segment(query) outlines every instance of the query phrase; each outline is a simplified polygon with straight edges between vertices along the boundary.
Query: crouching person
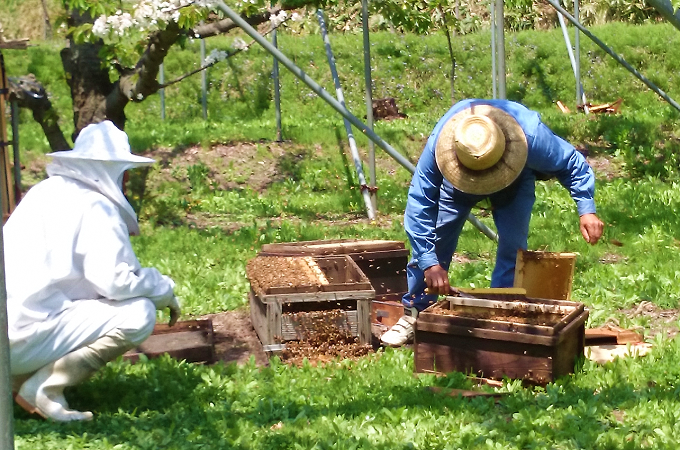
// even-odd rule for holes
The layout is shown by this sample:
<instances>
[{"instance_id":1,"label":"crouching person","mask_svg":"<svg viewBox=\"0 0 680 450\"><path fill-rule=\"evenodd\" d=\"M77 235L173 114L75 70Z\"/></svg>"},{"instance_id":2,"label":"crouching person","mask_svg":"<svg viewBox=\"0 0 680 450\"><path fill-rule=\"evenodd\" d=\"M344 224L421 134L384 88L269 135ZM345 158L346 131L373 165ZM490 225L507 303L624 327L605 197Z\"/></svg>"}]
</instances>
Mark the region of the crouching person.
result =
<instances>
[{"instance_id":1,"label":"crouching person","mask_svg":"<svg viewBox=\"0 0 680 450\"><path fill-rule=\"evenodd\" d=\"M128 236L140 233L136 216L122 191L123 172L132 168L152 164L155 160L131 154L127 135L108 121L85 127L76 139L73 150L53 153L51 163L47 167L48 178L31 188L4 226L4 233L10 363L17 403L26 410L57 421L90 420L93 413L70 410L63 393L65 387L81 383L106 364L144 341L152 332L156 318L156 310L169 308L171 326L178 319L181 309L173 291L174 282L154 268L142 268L134 253Z\"/></svg>"}]
</instances>

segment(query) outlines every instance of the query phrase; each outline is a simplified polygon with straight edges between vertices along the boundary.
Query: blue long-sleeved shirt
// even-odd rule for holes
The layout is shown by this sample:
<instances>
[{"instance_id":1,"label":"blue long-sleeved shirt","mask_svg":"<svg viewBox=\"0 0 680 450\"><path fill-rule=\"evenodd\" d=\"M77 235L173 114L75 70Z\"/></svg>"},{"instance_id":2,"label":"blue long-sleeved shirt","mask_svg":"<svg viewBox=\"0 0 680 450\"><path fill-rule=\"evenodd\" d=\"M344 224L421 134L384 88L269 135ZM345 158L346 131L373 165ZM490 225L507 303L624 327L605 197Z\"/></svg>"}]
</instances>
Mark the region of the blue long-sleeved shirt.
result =
<instances>
[{"instance_id":1,"label":"blue long-sleeved shirt","mask_svg":"<svg viewBox=\"0 0 680 450\"><path fill-rule=\"evenodd\" d=\"M467 108L473 103L491 105L508 113L518 122L526 136L528 144L528 155L525 168L555 176L561 184L567 188L576 204L579 215L595 212L594 193L595 177L584 157L570 144L550 131L541 121L539 114L518 103L505 100L490 100L468 99L457 103L440 119L430 136L419 160L410 187L405 215L405 230L412 244L412 262L417 262L418 267L423 270L439 263L435 250L435 230L438 214L438 205L443 178L435 159L435 150L438 137L445 123L456 113Z\"/></svg>"}]
</instances>

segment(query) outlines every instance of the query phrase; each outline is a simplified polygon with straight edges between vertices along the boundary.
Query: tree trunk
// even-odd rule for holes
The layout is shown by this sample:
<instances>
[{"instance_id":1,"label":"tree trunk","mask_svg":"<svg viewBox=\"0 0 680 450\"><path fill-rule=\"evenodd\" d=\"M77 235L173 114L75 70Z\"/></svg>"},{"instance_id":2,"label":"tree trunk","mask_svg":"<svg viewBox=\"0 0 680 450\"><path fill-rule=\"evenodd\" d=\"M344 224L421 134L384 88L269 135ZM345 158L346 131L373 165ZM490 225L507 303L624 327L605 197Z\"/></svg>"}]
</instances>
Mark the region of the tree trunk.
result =
<instances>
[{"instance_id":1,"label":"tree trunk","mask_svg":"<svg viewBox=\"0 0 680 450\"><path fill-rule=\"evenodd\" d=\"M27 108L31 110L34 118L41 126L53 151L67 150L70 149L70 145L65 138L59 124L59 118L57 113L54 109L42 85L31 75L14 78L9 78L10 96L10 101L16 101L19 107Z\"/></svg>"},{"instance_id":2,"label":"tree trunk","mask_svg":"<svg viewBox=\"0 0 680 450\"><path fill-rule=\"evenodd\" d=\"M69 46L60 51L63 66L67 75L66 79L70 87L73 106L73 117L75 129L73 139L79 134L80 130L89 124L96 123L109 119L122 130L125 124L124 106L114 105L113 109L107 107L107 98L114 88L114 84L110 81L108 71L102 63L99 52L103 46L103 42L77 44L69 35ZM74 10L70 13L69 26L76 26L86 23L91 23L92 19L87 15Z\"/></svg>"}]
</instances>

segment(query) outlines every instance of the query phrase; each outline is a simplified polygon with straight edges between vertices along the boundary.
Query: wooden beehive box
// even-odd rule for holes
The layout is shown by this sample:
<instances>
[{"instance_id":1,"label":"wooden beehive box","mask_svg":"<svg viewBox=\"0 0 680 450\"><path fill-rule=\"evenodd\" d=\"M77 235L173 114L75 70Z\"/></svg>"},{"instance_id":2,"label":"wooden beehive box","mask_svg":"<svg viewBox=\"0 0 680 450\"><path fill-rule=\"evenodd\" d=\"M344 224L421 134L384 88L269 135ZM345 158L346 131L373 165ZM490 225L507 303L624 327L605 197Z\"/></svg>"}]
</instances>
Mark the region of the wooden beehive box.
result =
<instances>
[{"instance_id":1,"label":"wooden beehive box","mask_svg":"<svg viewBox=\"0 0 680 450\"><path fill-rule=\"evenodd\" d=\"M312 256L349 255L359 268L369 280L376 295L371 304L371 323L379 323L388 327L393 325L403 314L403 307L401 303L401 297L408 289L406 275L406 268L410 252L402 241L384 240L337 239L268 244L262 245L260 256Z\"/></svg>"},{"instance_id":2,"label":"wooden beehive box","mask_svg":"<svg viewBox=\"0 0 680 450\"><path fill-rule=\"evenodd\" d=\"M197 319L177 322L174 326L170 327L166 324L156 324L152 333L146 341L123 355L124 359L136 362L142 354L151 359L167 354L176 359L197 363L215 363L214 336L212 320L208 319Z\"/></svg>"},{"instance_id":3,"label":"wooden beehive box","mask_svg":"<svg viewBox=\"0 0 680 450\"><path fill-rule=\"evenodd\" d=\"M494 379L511 378L537 384L545 384L574 371L577 358L583 355L585 328L588 312L582 303L517 296L513 299L485 294L487 298L447 297L418 314L415 330L415 371L425 373L444 373L457 371Z\"/></svg>"},{"instance_id":4,"label":"wooden beehive box","mask_svg":"<svg viewBox=\"0 0 680 450\"><path fill-rule=\"evenodd\" d=\"M348 255L335 256L313 257L307 256L259 256L250 261L247 266L247 274L251 285L250 298L251 321L263 345L269 345L304 338L306 324L300 323L297 313L339 310L343 312L339 318L334 313L333 322L339 328L344 328L353 336L358 336L361 343L371 343L370 316L370 302L376 296L368 279Z\"/></svg>"}]
</instances>

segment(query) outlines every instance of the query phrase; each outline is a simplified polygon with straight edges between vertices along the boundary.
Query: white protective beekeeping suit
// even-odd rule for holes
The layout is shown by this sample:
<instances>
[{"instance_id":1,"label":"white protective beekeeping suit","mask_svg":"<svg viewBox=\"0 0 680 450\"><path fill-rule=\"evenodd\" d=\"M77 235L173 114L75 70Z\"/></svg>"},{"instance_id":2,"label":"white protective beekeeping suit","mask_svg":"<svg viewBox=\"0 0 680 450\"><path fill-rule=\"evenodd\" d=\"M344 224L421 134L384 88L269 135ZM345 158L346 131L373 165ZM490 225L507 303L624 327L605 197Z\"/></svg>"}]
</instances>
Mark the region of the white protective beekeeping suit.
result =
<instances>
[{"instance_id":1,"label":"white protective beekeeping suit","mask_svg":"<svg viewBox=\"0 0 680 450\"><path fill-rule=\"evenodd\" d=\"M69 410L63 395L63 388L81 382L109 361L144 341L153 330L157 309L170 308L172 322L176 321L181 310L173 291L174 282L154 268L142 268L130 244L129 235L139 233L136 215L121 191L124 171L135 167L152 164L154 160L131 154L127 135L108 121L88 126L81 131L72 150L50 154L54 160L47 166L48 178L30 189L3 228L11 370L18 391L17 402L27 410L55 420L82 420L92 418L92 413Z\"/></svg>"}]
</instances>

